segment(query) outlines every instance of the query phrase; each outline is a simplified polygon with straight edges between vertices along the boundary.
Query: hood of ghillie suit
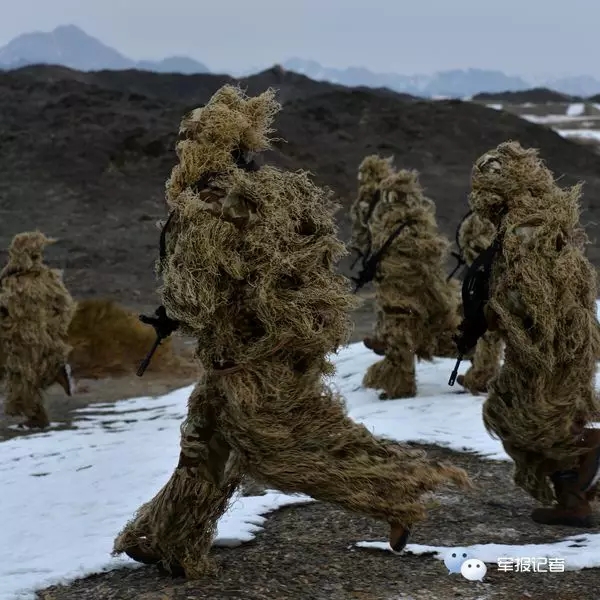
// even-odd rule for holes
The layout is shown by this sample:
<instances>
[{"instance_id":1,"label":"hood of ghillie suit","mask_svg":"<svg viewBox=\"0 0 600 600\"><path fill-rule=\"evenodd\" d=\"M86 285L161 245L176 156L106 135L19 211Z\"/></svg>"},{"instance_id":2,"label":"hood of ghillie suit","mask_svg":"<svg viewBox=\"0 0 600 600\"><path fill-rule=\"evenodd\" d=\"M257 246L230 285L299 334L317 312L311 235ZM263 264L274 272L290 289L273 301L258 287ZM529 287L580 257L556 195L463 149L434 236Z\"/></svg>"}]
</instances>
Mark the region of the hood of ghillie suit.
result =
<instances>
[{"instance_id":1,"label":"hood of ghillie suit","mask_svg":"<svg viewBox=\"0 0 600 600\"><path fill-rule=\"evenodd\" d=\"M552 173L539 157L537 149L525 149L517 142L510 141L500 144L497 148L486 153L477 160L472 171L472 190L469 196L469 204L479 217L487 219L496 227L505 228L508 223L506 215L511 215L510 221L528 222L533 226L538 226L540 220L552 219L569 229L579 228L579 207L577 199L571 199L579 196L579 186L563 190L556 186Z\"/></svg>"},{"instance_id":2,"label":"hood of ghillie suit","mask_svg":"<svg viewBox=\"0 0 600 600\"><path fill-rule=\"evenodd\" d=\"M477 256L491 245L497 230L490 221L482 218L474 212L465 218L458 231L458 242L464 259L467 265L472 264Z\"/></svg>"},{"instance_id":3,"label":"hood of ghillie suit","mask_svg":"<svg viewBox=\"0 0 600 600\"><path fill-rule=\"evenodd\" d=\"M384 179L392 174L393 170L393 157L383 158L378 155L371 155L364 158L358 169L358 177L359 185L378 185Z\"/></svg>"},{"instance_id":4,"label":"hood of ghillie suit","mask_svg":"<svg viewBox=\"0 0 600 600\"><path fill-rule=\"evenodd\" d=\"M46 237L42 232L36 231L31 232L26 232L15 235L8 249L8 262L2 271L2 275L6 275L17 272L25 272L38 269L44 267L43 258L43 252L46 247L57 240Z\"/></svg>"},{"instance_id":5,"label":"hood of ghillie suit","mask_svg":"<svg viewBox=\"0 0 600 600\"><path fill-rule=\"evenodd\" d=\"M378 226L387 229L402 221L409 219L423 226L433 225L435 228L435 205L429 198L425 197L416 171L402 170L384 179L380 184L381 198L374 212L373 219L378 222Z\"/></svg>"},{"instance_id":6,"label":"hood of ghillie suit","mask_svg":"<svg viewBox=\"0 0 600 600\"><path fill-rule=\"evenodd\" d=\"M597 274L583 253L588 240L579 220L581 187L562 188L557 185L551 173L533 149L523 149L518 143L508 142L489 152L477 161L473 175L473 191L470 197L471 206L478 214L495 219L501 247L494 260L495 275L492 279L491 297L488 304L491 313L499 316L507 349L505 355L514 363L525 365L522 372L551 371L558 360L568 360L588 344L590 330L597 330L596 306Z\"/></svg>"},{"instance_id":7,"label":"hood of ghillie suit","mask_svg":"<svg viewBox=\"0 0 600 600\"><path fill-rule=\"evenodd\" d=\"M439 233L435 216L435 203L424 195L416 171L402 170L383 180L380 186L381 198L374 212L370 227L375 247L381 247L387 238L391 234L403 223L409 223L402 231L394 245L398 247L408 244L412 249L406 248L407 256L412 255L416 252L420 258L436 260L442 257L449 251L450 245L449 241Z\"/></svg>"},{"instance_id":8,"label":"hood of ghillie suit","mask_svg":"<svg viewBox=\"0 0 600 600\"><path fill-rule=\"evenodd\" d=\"M335 205L329 192L314 185L306 173L281 171L271 166L244 168L235 158L269 149L272 119L280 109L272 90L249 98L238 88L226 86L218 91L205 106L185 115L181 125L181 139L176 147L179 161L167 183L166 194L171 216L164 234L165 257L158 268L164 281L160 293L169 317L181 323L181 332L197 337L199 358L203 363L223 361L243 362L268 354L290 339L299 352L304 348L327 353L345 341L351 329L348 312L354 304L347 279L335 274L335 263L346 253L343 243L337 239L333 216Z\"/></svg>"}]
</instances>

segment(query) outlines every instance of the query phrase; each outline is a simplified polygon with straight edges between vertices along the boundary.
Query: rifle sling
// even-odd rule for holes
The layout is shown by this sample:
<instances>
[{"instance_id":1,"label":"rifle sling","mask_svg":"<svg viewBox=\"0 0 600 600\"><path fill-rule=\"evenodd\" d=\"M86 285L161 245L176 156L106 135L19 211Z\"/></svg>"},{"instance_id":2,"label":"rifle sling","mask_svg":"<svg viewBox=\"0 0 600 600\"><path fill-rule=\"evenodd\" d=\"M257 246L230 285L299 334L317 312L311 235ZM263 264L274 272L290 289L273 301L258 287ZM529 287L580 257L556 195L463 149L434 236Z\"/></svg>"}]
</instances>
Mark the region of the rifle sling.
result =
<instances>
[{"instance_id":1,"label":"rifle sling","mask_svg":"<svg viewBox=\"0 0 600 600\"><path fill-rule=\"evenodd\" d=\"M383 256L388 249L405 227L411 225L415 222L410 219L399 224L393 232L389 235L384 243L377 252L365 256L362 261L362 269L358 276L354 280L357 285L355 291L355 292L374 279L376 269Z\"/></svg>"}]
</instances>

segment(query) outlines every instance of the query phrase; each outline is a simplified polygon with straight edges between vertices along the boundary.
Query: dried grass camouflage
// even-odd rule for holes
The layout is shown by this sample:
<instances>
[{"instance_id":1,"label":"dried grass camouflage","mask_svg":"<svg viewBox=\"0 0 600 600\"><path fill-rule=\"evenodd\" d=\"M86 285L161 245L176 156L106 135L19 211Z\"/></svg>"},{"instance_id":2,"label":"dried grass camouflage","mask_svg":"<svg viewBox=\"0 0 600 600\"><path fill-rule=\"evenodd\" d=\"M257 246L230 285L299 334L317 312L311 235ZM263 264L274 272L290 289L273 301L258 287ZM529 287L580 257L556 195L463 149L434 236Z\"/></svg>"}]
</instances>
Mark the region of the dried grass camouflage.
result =
<instances>
[{"instance_id":1,"label":"dried grass camouflage","mask_svg":"<svg viewBox=\"0 0 600 600\"><path fill-rule=\"evenodd\" d=\"M594 386L598 337L596 302L598 292L596 271L583 254L587 238L579 223L581 186L561 189L534 149L524 149L516 142L507 142L482 156L474 165L470 204L480 217L489 219L497 229L502 241L501 251L494 264L487 318L492 331L497 331L505 344L505 359L499 374L492 382L489 396L484 406L484 422L489 431L501 439L506 450L515 462L515 482L538 500L549 504L555 495L547 477L551 472L576 468L580 454L586 451L580 444L583 427L598 414L599 405Z\"/></svg>"},{"instance_id":2,"label":"dried grass camouflage","mask_svg":"<svg viewBox=\"0 0 600 600\"><path fill-rule=\"evenodd\" d=\"M266 485L291 493L298 492L394 523L411 523L425 516L421 495L447 482L467 483L466 473L449 465L432 462L422 454L379 439L347 417L341 398L323 384L323 377L334 372L327 356L346 342L352 329L348 313L356 303L345 278L335 273L335 263L346 251L336 235L331 194L315 186L305 173L287 173L268 166L250 172L237 166L231 152L239 156L267 148L271 120L279 108L272 90L250 99L238 89L227 86L218 91L204 108L194 111L182 126L187 139L178 146L179 163L167 185L168 204L174 214L166 236L166 258L160 266L163 276L162 299L170 317L179 320L184 331L197 337L197 355L206 372L190 398L188 415L182 427L180 463L169 481L153 500L143 506L115 541L115 552L127 552L149 562L160 562L169 569L180 568L189 578L215 572L208 555L217 523L245 473ZM206 177L208 166L219 171ZM233 141L223 150L224 140Z\"/></svg>"}]
</instances>

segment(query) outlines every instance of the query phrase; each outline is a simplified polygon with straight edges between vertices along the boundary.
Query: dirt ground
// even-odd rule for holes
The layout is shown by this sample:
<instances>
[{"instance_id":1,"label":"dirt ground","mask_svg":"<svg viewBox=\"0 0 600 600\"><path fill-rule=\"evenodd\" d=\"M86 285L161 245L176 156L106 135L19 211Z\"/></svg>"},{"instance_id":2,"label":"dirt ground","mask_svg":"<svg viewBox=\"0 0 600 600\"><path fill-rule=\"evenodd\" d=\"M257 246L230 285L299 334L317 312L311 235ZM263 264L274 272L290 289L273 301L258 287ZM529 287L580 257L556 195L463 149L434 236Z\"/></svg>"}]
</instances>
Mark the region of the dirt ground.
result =
<instances>
[{"instance_id":1,"label":"dirt ground","mask_svg":"<svg viewBox=\"0 0 600 600\"><path fill-rule=\"evenodd\" d=\"M557 573L529 573L501 572L491 564L483 582L470 582L458 575L449 575L442 561L426 555L394 555L389 552L361 549L354 546L357 541L385 541L389 530L384 524L347 513L329 505L316 503L297 507L290 507L271 514L264 529L253 542L234 549L216 549L214 553L222 572L214 579L188 581L163 575L151 567L118 570L81 579L68 586L51 587L38 593L39 600L221 600L225 598L245 600L446 600L458 598L467 600L597 600L600 583L600 569ZM533 502L512 485L509 465L427 446L433 456L450 459L467 469L478 488L467 493L450 490L436 496L429 520L415 529L411 542L431 545L460 546L478 543L502 543L517 544L552 542L565 536L581 534L578 530L537 526L529 518Z\"/></svg>"},{"instance_id":2,"label":"dirt ground","mask_svg":"<svg viewBox=\"0 0 600 600\"><path fill-rule=\"evenodd\" d=\"M386 525L321 503L312 503L271 513L264 529L253 542L234 549L215 549L214 553L222 569L218 578L193 582L168 577L151 568L121 569L80 579L67 586L53 586L38 593L38 600L218 600L226 598L248 600L452 600L597 600L600 586L600 569L558 573L502 573L490 564L484 583L469 582L458 575L449 575L442 562L430 556L394 555L388 552L356 548L357 541L386 540L388 532ZM429 520L414 530L411 542L431 545L460 546L478 543L539 543L555 541L582 531L537 526L528 518L534 502L511 484L510 465L434 447L426 447L434 456L450 459L467 469L477 487L466 493L449 489L433 498ZM164 393L192 382L161 377L131 377L114 380L79 383L85 390L68 400L55 389L48 394L48 405L53 421L60 421L68 428L74 409L91 403L113 401L121 398ZM352 341L359 341L371 328L372 294L366 290L364 304L355 315L356 328ZM0 425L0 438L22 435L6 427L6 421Z\"/></svg>"}]
</instances>

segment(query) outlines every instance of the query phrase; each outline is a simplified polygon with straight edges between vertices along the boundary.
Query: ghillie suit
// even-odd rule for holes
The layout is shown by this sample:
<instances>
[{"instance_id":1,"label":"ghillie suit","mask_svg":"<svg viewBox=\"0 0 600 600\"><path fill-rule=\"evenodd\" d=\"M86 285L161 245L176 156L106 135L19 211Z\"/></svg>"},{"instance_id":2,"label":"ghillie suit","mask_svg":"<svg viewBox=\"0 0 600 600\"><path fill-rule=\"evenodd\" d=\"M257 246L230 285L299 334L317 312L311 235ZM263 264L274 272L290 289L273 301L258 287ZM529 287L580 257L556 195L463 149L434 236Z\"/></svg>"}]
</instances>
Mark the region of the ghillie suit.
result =
<instances>
[{"instance_id":1,"label":"ghillie suit","mask_svg":"<svg viewBox=\"0 0 600 600\"><path fill-rule=\"evenodd\" d=\"M502 340L497 332L487 331L478 341L471 359L472 364L465 374L457 376L457 382L474 394L487 392L489 382L499 374L502 351ZM496 231L494 225L489 221L480 217L472 211L462 222L458 232L458 245L460 249L462 258L468 267L472 265L476 258L492 244Z\"/></svg>"},{"instance_id":2,"label":"ghillie suit","mask_svg":"<svg viewBox=\"0 0 600 600\"><path fill-rule=\"evenodd\" d=\"M536 509L531 515L535 522L589 527L591 523L591 499L595 496L600 455L600 430L585 427L598 415L599 405L594 389L598 335L596 312L597 284L595 270L583 254L587 238L579 222L580 186L561 190L533 149L525 150L518 143L506 142L482 156L474 165L470 205L481 218L490 220L498 231L492 249L491 275L488 280L482 328L497 332L505 344L505 358L499 374L492 382L483 413L486 428L501 439L505 449L515 462L515 483L540 502L549 505L556 499L554 506ZM467 338L470 330L468 322L460 325Z\"/></svg>"},{"instance_id":3,"label":"ghillie suit","mask_svg":"<svg viewBox=\"0 0 600 600\"><path fill-rule=\"evenodd\" d=\"M454 281L447 282L444 268L450 247L449 241L439 233L435 217L435 204L423 195L416 172L403 170L387 178L381 185L382 198L375 209L369 225L374 248L385 248L374 269L376 304L382 315L375 338L381 345L385 358L369 368L363 381L365 387L382 390L382 398L396 398L414 396L416 392L415 359L432 360L442 345L454 348L452 340L460 321L458 306L459 301L458 284ZM375 350L373 342L367 338L364 344Z\"/></svg>"},{"instance_id":4,"label":"ghillie suit","mask_svg":"<svg viewBox=\"0 0 600 600\"><path fill-rule=\"evenodd\" d=\"M364 158L358 169L358 195L350 209L350 213L352 225L351 237L349 248L357 254L358 258L369 255L371 247L370 234L368 224L375 208L380 198L380 191L379 187L382 181L394 173L393 163L393 157L383 158L377 155L371 155Z\"/></svg>"},{"instance_id":5,"label":"ghillie suit","mask_svg":"<svg viewBox=\"0 0 600 600\"><path fill-rule=\"evenodd\" d=\"M75 379L81 378L94 379L135 373L141 359L154 340L152 330L141 322L135 314L110 299L86 299L77 303L75 314L69 326L69 343L72 349L68 359ZM193 374L197 370L186 357L176 353L170 340L166 340L157 350L155 357L148 370L155 373L166 373L184 376Z\"/></svg>"},{"instance_id":6,"label":"ghillie suit","mask_svg":"<svg viewBox=\"0 0 600 600\"><path fill-rule=\"evenodd\" d=\"M68 327L73 314L74 303L62 280L61 273L43 264L42 250L53 241L37 231L18 234L13 239L9 248L9 261L0 273L0 343L4 357L3 367L6 395L4 411L9 416L25 416L24 426L43 429L49 425L49 419L43 404L43 390L55 383L59 383L68 395L72 395L72 383L67 359L70 349L68 342Z\"/></svg>"},{"instance_id":7,"label":"ghillie suit","mask_svg":"<svg viewBox=\"0 0 600 600\"><path fill-rule=\"evenodd\" d=\"M334 371L326 356L347 341L351 328L348 312L354 303L345 278L335 274L335 263L345 249L335 235L331 199L303 173L287 173L270 166L256 167L251 154L269 148L270 124L279 107L271 90L251 99L234 87L224 86L202 107L183 118L177 150L179 160L166 187L170 215L164 230L164 249L159 267L163 279L161 316L155 323L159 331L179 325L180 330L197 338L197 355L206 372L189 399L188 415L182 426L180 460L170 480L149 503L143 505L115 542L115 552L195 578L213 570L208 554L216 528L244 474L284 493L302 493L391 523L391 547L403 548L410 526L425 516L421 495L449 481L467 484L463 470L429 460L424 454L378 438L346 416L342 400L323 384L323 376Z\"/></svg>"}]
</instances>

